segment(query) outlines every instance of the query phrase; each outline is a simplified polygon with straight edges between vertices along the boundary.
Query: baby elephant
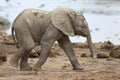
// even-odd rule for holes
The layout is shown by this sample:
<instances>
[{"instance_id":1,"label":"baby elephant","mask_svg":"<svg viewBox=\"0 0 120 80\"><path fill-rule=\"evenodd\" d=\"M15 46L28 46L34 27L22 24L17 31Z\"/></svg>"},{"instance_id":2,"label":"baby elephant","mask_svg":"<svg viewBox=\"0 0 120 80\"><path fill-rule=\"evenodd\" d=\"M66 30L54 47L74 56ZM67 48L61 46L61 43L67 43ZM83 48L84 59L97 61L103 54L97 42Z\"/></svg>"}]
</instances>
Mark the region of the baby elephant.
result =
<instances>
[{"instance_id":1,"label":"baby elephant","mask_svg":"<svg viewBox=\"0 0 120 80\"><path fill-rule=\"evenodd\" d=\"M91 37L87 22L86 21L84 17L80 12L67 8L59 7L54 10L49 12L36 9L26 9L18 15L14 22L12 26L12 33L13 39L18 49L17 53L12 56L10 62L12 66L17 67L20 59L20 70L24 71L29 70L40 70L42 65L44 64L47 59L48 55L48 53L50 50L54 42L57 41L59 45L64 51L68 57L73 67L73 70L81 70L83 69L78 62L78 60L76 59L72 45L68 36L70 36L79 35L87 38L88 45L91 53L91 57L93 57L93 53ZM41 53L37 62L33 67L33 68L29 66L28 62L28 58L30 51L37 45L41 45ZM16 40L15 38L16 36Z\"/></svg>"}]
</instances>

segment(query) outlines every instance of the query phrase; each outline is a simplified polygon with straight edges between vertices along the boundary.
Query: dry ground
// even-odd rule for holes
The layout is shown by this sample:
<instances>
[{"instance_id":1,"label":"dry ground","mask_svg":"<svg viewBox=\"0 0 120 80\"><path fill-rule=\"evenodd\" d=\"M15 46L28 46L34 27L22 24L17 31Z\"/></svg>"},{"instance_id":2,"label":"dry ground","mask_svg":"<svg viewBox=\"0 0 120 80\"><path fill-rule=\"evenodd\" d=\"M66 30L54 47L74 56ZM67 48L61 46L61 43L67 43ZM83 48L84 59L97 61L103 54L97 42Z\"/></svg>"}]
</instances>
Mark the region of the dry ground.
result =
<instances>
[{"instance_id":1,"label":"dry ground","mask_svg":"<svg viewBox=\"0 0 120 80\"><path fill-rule=\"evenodd\" d=\"M118 58L110 58L112 57L106 58L97 58L97 54L100 53L107 54L105 55L109 56L111 49L111 47L103 47L102 45L102 48L108 48L106 49L101 49L101 45L104 43L95 43L93 44L94 48L94 58L87 57L90 55L88 54L90 54L88 49L86 43L82 44L83 43L73 43L76 56L79 61L79 62L84 69L85 70L79 71L74 71L73 72L72 67L67 57L64 53L61 48L57 47L59 46L55 44L52 49L50 54L52 54L53 55L49 57L46 63L42 66L42 70L40 71L19 71L19 68L15 68L13 67L9 64L9 60L12 54L14 54L16 51L16 47L13 45L9 44L5 44L6 42L1 42L0 45L0 52L7 55L7 61L0 64L0 80L120 80L120 59ZM32 67L35 64L38 59L39 58L29 58L29 63ZM81 57L82 54L85 54L84 57ZM10 41L6 41L8 42Z\"/></svg>"}]
</instances>

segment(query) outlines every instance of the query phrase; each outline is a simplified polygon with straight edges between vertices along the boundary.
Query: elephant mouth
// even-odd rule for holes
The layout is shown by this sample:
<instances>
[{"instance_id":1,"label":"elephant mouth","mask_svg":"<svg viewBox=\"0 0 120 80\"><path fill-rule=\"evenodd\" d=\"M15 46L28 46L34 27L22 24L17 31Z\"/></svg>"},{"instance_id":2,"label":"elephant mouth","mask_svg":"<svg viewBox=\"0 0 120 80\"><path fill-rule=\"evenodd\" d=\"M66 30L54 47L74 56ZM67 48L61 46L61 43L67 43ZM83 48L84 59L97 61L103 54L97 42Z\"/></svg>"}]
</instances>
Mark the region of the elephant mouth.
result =
<instances>
[{"instance_id":1,"label":"elephant mouth","mask_svg":"<svg viewBox=\"0 0 120 80\"><path fill-rule=\"evenodd\" d=\"M83 37L84 37L88 36L83 32L79 32L79 35Z\"/></svg>"}]
</instances>

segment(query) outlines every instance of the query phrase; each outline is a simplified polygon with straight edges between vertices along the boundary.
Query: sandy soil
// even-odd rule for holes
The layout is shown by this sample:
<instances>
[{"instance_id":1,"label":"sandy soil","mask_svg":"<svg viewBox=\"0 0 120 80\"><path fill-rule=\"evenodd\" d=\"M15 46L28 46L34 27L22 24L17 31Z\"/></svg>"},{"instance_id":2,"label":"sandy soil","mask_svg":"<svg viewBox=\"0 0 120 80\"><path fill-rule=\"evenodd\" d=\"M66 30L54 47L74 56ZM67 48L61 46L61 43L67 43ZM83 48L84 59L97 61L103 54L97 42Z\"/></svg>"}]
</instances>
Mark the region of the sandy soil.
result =
<instances>
[{"instance_id":1,"label":"sandy soil","mask_svg":"<svg viewBox=\"0 0 120 80\"><path fill-rule=\"evenodd\" d=\"M16 52L16 48L15 45L11 44L8 44L10 41L3 40L0 44L0 52L3 54L7 55L7 61L0 64L0 80L119 80L120 78L120 59L118 58L113 58L109 56L112 49L111 45L113 44L109 44L109 46L102 46L106 44L107 43L95 43L93 44L94 50L94 58L90 58L89 55L90 55L89 50L86 43L73 43L73 45L77 59L79 60L79 62L84 69L85 70L79 71L74 71L73 72L72 67L67 57L64 53L63 51L57 44L53 45L52 49L51 50L50 56L47 61L42 67L42 70L40 71L20 71L19 68L15 68L13 67L9 64L9 60L12 54L13 54ZM35 64L38 59L39 58L29 58L29 63L32 67ZM97 58L97 54L102 54L101 53L106 55L109 57L107 58ZM81 57L82 56L84 57Z\"/></svg>"}]
</instances>

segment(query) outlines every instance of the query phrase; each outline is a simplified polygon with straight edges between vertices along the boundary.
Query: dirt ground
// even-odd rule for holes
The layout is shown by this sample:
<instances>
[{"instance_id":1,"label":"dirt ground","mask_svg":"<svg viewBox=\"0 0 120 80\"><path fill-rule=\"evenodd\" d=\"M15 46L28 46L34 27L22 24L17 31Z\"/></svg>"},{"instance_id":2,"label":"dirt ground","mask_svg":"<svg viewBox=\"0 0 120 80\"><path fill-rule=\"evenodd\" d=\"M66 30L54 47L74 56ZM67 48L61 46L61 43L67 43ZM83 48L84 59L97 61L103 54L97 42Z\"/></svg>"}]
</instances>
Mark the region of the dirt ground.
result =
<instances>
[{"instance_id":1,"label":"dirt ground","mask_svg":"<svg viewBox=\"0 0 120 80\"><path fill-rule=\"evenodd\" d=\"M72 66L69 61L67 57L61 48L56 44L54 44L52 48L48 59L46 63L42 66L42 70L40 71L20 71L19 68L15 68L13 67L9 64L9 60L12 54L13 54L17 51L16 50L15 44L14 46L11 39L11 37L10 37L2 36L7 39L5 39L1 38L0 43L0 52L3 56L7 56L6 57L0 58L1 62L0 63L0 80L120 80L120 45L114 45L110 42L109 41L105 42L93 43L94 53L94 58L89 57L90 53L88 48L87 43L73 43L74 51L75 49L75 54L79 62L84 69L85 70L79 71L74 71L72 70ZM35 64L38 59L36 55L36 58L31 58L32 57L35 57L31 55L32 56L29 59L29 63L32 67ZM118 53L118 56L115 58L111 57L111 55L114 52ZM37 49L36 52L37 54ZM3 33L2 35L4 35ZM40 48L39 46L38 48ZM118 51L115 51L116 50Z\"/></svg>"}]
</instances>

